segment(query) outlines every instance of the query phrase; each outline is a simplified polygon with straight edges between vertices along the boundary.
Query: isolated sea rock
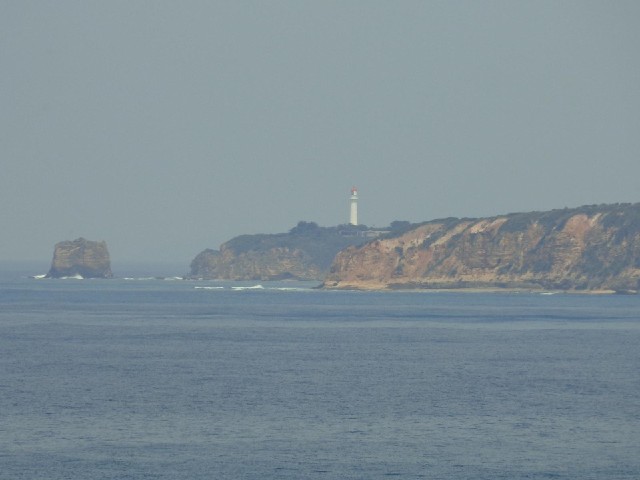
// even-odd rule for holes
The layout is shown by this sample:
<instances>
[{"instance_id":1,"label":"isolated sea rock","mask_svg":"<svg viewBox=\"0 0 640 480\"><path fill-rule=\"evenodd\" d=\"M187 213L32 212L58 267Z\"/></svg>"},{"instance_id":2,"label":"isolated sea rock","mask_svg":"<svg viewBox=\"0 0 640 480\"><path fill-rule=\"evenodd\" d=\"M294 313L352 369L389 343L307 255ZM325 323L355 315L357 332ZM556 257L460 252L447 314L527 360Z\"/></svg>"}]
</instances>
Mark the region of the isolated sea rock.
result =
<instances>
[{"instance_id":1,"label":"isolated sea rock","mask_svg":"<svg viewBox=\"0 0 640 480\"><path fill-rule=\"evenodd\" d=\"M480 219L464 219L452 218L421 223L404 232L378 239L359 247L351 247L337 254L324 284L326 288L384 289L500 288L551 289L581 291L604 291L636 294L640 289L640 204L616 204L612 205L595 205L542 212L520 213Z\"/></svg>"},{"instance_id":2,"label":"isolated sea rock","mask_svg":"<svg viewBox=\"0 0 640 480\"><path fill-rule=\"evenodd\" d=\"M80 277L85 278L112 278L113 275L111 270L109 253L105 241L92 241L81 238L71 241L66 241L60 242L55 245L53 258L51 266L46 278Z\"/></svg>"}]
</instances>

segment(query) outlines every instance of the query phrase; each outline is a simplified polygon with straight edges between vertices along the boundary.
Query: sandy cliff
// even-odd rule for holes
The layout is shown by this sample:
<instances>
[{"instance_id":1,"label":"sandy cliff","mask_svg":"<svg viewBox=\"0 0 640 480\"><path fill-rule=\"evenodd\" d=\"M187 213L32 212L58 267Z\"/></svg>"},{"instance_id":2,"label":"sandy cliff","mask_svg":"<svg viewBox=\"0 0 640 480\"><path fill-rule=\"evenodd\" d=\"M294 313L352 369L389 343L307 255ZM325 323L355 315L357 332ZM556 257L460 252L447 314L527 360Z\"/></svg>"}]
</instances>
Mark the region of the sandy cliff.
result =
<instances>
[{"instance_id":1,"label":"sandy cliff","mask_svg":"<svg viewBox=\"0 0 640 480\"><path fill-rule=\"evenodd\" d=\"M323 286L329 288L535 288L592 291L603 290L637 292L640 287L640 204L590 206L544 212L514 214L482 219L449 219L427 222L394 237L376 240L359 247L351 247L337 254Z\"/></svg>"}]
</instances>

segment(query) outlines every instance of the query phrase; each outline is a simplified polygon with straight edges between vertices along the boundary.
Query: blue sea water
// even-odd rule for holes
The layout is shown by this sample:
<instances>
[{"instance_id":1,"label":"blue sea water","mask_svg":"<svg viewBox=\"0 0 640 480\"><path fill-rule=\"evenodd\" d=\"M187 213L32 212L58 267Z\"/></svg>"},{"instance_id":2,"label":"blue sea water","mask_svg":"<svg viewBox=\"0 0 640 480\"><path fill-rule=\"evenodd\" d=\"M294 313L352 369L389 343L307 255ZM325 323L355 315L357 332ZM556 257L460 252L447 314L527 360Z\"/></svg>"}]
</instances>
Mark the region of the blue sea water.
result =
<instances>
[{"instance_id":1,"label":"blue sea water","mask_svg":"<svg viewBox=\"0 0 640 480\"><path fill-rule=\"evenodd\" d=\"M38 280L8 277L0 282L0 479L385 479L640 479L640 296L539 295L534 293L340 292L315 290L309 283L264 283L262 288L237 289L255 284L153 280Z\"/></svg>"}]
</instances>

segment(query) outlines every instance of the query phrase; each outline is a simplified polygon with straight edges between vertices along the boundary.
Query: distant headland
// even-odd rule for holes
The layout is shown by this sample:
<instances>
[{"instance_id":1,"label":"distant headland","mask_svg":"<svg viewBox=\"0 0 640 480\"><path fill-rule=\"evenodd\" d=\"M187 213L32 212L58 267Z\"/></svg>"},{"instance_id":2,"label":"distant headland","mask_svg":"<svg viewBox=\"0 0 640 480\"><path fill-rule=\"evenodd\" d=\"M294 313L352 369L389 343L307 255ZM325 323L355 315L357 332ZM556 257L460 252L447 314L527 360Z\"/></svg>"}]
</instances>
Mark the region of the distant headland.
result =
<instances>
[{"instance_id":1,"label":"distant headland","mask_svg":"<svg viewBox=\"0 0 640 480\"><path fill-rule=\"evenodd\" d=\"M186 278L195 279L259 280L311 280L322 281L328 273L333 260L338 252L348 247L364 244L373 237L388 232L371 230L364 226L347 224L333 227L322 227L313 222L301 221L287 233L273 234L241 235L230 240L221 245L219 250L207 249L198 254L191 263L190 271Z\"/></svg>"},{"instance_id":2,"label":"distant headland","mask_svg":"<svg viewBox=\"0 0 640 480\"><path fill-rule=\"evenodd\" d=\"M358 223L358 190L355 186L350 189L349 206L349 223L332 227L322 227L314 222L301 221L287 233L273 234L241 235L222 244L218 250L206 249L197 255L191 263L188 279L260 280L314 280L320 282L329 274L332 263L337 253L347 248L362 245L374 238L388 234L395 229L405 227L410 222L393 222L389 228L374 229Z\"/></svg>"}]
</instances>

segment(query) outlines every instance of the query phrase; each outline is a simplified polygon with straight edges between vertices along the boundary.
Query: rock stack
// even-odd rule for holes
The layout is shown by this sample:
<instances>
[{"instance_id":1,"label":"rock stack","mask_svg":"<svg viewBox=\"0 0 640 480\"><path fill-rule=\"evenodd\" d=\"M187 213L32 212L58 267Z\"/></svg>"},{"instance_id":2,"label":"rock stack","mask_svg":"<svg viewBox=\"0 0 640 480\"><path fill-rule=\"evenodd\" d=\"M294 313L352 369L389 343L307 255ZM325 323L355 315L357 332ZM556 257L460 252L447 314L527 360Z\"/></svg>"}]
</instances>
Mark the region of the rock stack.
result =
<instances>
[{"instance_id":1,"label":"rock stack","mask_svg":"<svg viewBox=\"0 0 640 480\"><path fill-rule=\"evenodd\" d=\"M79 238L72 241L64 241L56 244L51 267L45 278L61 278L65 277L92 278L112 278L113 275L111 270L109 253L105 242L90 241L83 238Z\"/></svg>"}]
</instances>

